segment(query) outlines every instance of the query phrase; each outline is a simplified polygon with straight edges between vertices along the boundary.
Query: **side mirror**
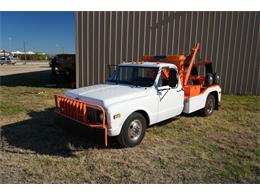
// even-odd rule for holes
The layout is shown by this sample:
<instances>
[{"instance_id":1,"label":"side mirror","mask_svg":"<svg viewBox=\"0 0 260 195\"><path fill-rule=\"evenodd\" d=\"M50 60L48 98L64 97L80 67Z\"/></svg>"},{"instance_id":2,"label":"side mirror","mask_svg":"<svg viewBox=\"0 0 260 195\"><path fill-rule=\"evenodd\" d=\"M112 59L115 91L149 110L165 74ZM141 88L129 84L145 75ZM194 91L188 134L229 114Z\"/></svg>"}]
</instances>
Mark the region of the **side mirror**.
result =
<instances>
[{"instance_id":1,"label":"side mirror","mask_svg":"<svg viewBox=\"0 0 260 195\"><path fill-rule=\"evenodd\" d=\"M116 70L114 70L111 75L110 75L106 81L108 82L112 80L116 80Z\"/></svg>"},{"instance_id":2,"label":"side mirror","mask_svg":"<svg viewBox=\"0 0 260 195\"><path fill-rule=\"evenodd\" d=\"M115 78L116 70L113 70L112 74L109 76L113 78L114 76Z\"/></svg>"},{"instance_id":3,"label":"side mirror","mask_svg":"<svg viewBox=\"0 0 260 195\"><path fill-rule=\"evenodd\" d=\"M105 65L108 70L108 74L110 78L114 73L116 69L117 65L114 65L109 64Z\"/></svg>"},{"instance_id":4,"label":"side mirror","mask_svg":"<svg viewBox=\"0 0 260 195\"><path fill-rule=\"evenodd\" d=\"M177 72L175 69L171 69L169 72L169 85L171 88L175 88L176 87L178 83Z\"/></svg>"}]
</instances>

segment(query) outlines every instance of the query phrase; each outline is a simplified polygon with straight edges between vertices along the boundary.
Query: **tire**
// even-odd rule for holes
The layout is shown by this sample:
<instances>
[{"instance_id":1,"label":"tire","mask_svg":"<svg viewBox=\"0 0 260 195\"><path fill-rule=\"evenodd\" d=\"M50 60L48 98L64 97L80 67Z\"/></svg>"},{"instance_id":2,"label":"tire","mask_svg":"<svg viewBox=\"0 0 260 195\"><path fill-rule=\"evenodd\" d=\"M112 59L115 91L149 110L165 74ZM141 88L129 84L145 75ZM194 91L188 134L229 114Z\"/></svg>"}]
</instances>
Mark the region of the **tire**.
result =
<instances>
[{"instance_id":1,"label":"tire","mask_svg":"<svg viewBox=\"0 0 260 195\"><path fill-rule=\"evenodd\" d=\"M217 85L219 84L220 78L218 74L216 73L215 72L213 76L214 78L214 84Z\"/></svg>"},{"instance_id":2,"label":"tire","mask_svg":"<svg viewBox=\"0 0 260 195\"><path fill-rule=\"evenodd\" d=\"M214 79L213 74L209 73L206 75L205 81L205 85L208 86L209 86L213 85Z\"/></svg>"},{"instance_id":3,"label":"tire","mask_svg":"<svg viewBox=\"0 0 260 195\"><path fill-rule=\"evenodd\" d=\"M56 76L57 75L56 70L56 69L53 65L51 71L52 71L52 75Z\"/></svg>"},{"instance_id":4,"label":"tire","mask_svg":"<svg viewBox=\"0 0 260 195\"><path fill-rule=\"evenodd\" d=\"M146 125L146 121L143 115L139 113L135 112L127 118L123 125L120 133L117 137L117 141L124 147L133 147L141 143L145 135Z\"/></svg>"},{"instance_id":5,"label":"tire","mask_svg":"<svg viewBox=\"0 0 260 195\"><path fill-rule=\"evenodd\" d=\"M215 107L215 103L216 103L215 101L215 97L211 94L209 94L206 101L205 106L202 110L201 108L201 115L205 117L208 116L210 116L214 111Z\"/></svg>"}]
</instances>

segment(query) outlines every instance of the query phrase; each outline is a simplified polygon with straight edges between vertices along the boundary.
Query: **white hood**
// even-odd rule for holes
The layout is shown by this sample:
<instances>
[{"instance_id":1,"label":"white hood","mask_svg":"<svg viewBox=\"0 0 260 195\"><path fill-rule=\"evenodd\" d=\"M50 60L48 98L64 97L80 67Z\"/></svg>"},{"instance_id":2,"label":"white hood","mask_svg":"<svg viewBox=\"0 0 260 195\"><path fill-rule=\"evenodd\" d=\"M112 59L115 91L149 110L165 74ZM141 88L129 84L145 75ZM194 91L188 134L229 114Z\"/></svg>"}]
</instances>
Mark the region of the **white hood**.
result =
<instances>
[{"instance_id":1,"label":"white hood","mask_svg":"<svg viewBox=\"0 0 260 195\"><path fill-rule=\"evenodd\" d=\"M66 92L65 95L66 96L78 99L79 100L88 102L97 103L106 107L112 104L117 103L123 101L127 101L133 98L136 98L144 96L147 92L146 88L140 87L121 85L101 84L99 85L95 85L76 89Z\"/></svg>"}]
</instances>

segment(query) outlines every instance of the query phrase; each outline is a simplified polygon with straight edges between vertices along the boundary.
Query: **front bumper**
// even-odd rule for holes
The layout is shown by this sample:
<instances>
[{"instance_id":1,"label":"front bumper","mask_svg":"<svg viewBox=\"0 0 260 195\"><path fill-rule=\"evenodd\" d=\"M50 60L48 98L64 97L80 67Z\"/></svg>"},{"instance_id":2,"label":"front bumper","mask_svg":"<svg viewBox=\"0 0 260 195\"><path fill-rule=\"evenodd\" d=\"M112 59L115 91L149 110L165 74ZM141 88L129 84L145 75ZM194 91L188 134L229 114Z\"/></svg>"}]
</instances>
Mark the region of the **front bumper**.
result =
<instances>
[{"instance_id":1,"label":"front bumper","mask_svg":"<svg viewBox=\"0 0 260 195\"><path fill-rule=\"evenodd\" d=\"M104 130L104 141L106 147L108 143L108 129L107 124L106 113L103 107L97 104L85 102L68 97L63 96L59 95L55 95L55 101L56 107L55 112L60 115L64 117L68 118L91 128L102 129ZM102 123L94 122L96 121L91 120L88 114L87 110L95 110L96 112L100 112L103 114L103 118Z\"/></svg>"}]
</instances>

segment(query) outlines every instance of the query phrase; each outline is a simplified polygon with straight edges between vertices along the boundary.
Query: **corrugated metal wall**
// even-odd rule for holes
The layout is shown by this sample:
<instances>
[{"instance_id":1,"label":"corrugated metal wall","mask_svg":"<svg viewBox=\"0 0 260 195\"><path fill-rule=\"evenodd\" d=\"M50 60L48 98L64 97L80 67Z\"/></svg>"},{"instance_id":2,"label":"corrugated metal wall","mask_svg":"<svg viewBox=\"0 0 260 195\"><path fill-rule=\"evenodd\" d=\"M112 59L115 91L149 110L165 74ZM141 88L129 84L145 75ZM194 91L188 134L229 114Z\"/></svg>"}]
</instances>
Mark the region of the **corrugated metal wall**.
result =
<instances>
[{"instance_id":1,"label":"corrugated metal wall","mask_svg":"<svg viewBox=\"0 0 260 195\"><path fill-rule=\"evenodd\" d=\"M185 54L197 41L201 43L200 58L205 59L212 60L216 71L220 74L222 87L225 93L232 94L249 94L260 95L259 84L260 69L259 62L259 38L260 12L77 12L76 20L77 26L76 44L77 84L78 87L104 82L109 73L108 64L117 64L123 61L133 61L140 60L144 54L154 55Z\"/></svg>"}]
</instances>

